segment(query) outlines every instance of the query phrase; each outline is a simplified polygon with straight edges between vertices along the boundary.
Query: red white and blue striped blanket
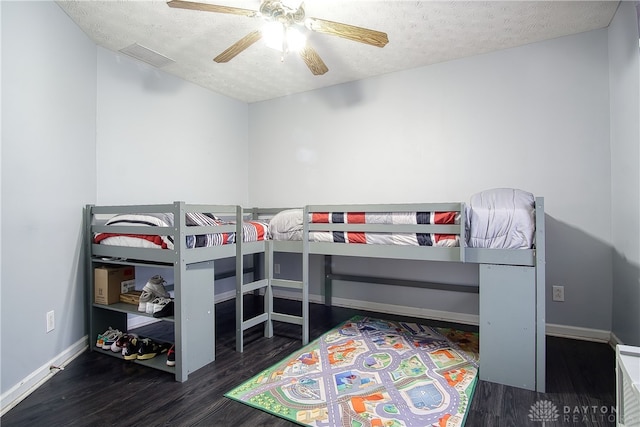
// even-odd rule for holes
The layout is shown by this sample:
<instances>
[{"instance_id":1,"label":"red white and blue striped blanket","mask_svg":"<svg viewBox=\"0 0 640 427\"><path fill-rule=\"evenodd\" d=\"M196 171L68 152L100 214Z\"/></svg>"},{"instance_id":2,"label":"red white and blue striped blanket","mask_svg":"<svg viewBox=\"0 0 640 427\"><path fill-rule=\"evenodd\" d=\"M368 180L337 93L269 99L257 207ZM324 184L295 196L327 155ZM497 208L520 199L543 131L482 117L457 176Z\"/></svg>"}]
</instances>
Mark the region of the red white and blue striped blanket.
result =
<instances>
[{"instance_id":1,"label":"red white and blue striped blanket","mask_svg":"<svg viewBox=\"0 0 640 427\"><path fill-rule=\"evenodd\" d=\"M151 235L110 233L106 233L96 233L94 237L94 243L116 246L142 247L151 248L174 249L174 239L172 235ZM164 227L173 227L174 223L173 216L170 212L166 214L125 214L117 215L108 220L105 225ZM236 239L235 232L227 232L198 235L186 235L186 248L208 247L235 243ZM268 223L261 221L244 221L243 226L243 241L248 242L268 239ZM226 221L209 214L195 213L186 213L185 223L189 226L215 226L235 224L234 222Z\"/></svg>"},{"instance_id":2,"label":"red white and blue striped blanket","mask_svg":"<svg viewBox=\"0 0 640 427\"><path fill-rule=\"evenodd\" d=\"M459 246L459 236L454 234L426 233L340 231L310 231L309 241L322 242L368 244L427 246L441 246L448 247ZM457 212L395 212L377 213L355 212L328 212L310 214L309 223L314 224L455 224L459 222L459 216ZM275 240L302 240L303 214L302 209L289 209L276 214L271 220L269 224L271 236Z\"/></svg>"}]
</instances>

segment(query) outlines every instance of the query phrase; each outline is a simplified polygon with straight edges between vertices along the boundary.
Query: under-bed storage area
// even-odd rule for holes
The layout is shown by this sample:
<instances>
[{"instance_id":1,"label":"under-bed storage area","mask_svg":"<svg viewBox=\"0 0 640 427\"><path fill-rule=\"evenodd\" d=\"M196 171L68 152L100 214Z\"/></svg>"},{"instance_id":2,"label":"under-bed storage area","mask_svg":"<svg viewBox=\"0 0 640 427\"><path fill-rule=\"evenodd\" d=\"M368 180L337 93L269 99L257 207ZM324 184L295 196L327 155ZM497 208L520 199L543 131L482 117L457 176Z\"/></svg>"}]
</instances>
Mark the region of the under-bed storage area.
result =
<instances>
[{"instance_id":1,"label":"under-bed storage area","mask_svg":"<svg viewBox=\"0 0 640 427\"><path fill-rule=\"evenodd\" d=\"M234 205L193 205L175 201L171 204L123 206L85 206L85 228L87 255L87 282L89 286L89 330L92 349L117 357L122 357L119 353L98 349L93 338L110 328L128 332L128 317L133 316L154 317L148 313L139 311L137 305L119 302L107 305L94 303L94 268L104 266L147 267L161 271L168 270L168 276L173 276L173 290L174 314L156 320L166 323L172 332L176 366L167 366L165 356L135 362L173 373L177 381L186 381L189 374L215 360L215 261L226 258L242 258L246 255L265 253L266 224L246 221L241 208ZM243 281L243 262L236 262L236 277Z\"/></svg>"}]
</instances>

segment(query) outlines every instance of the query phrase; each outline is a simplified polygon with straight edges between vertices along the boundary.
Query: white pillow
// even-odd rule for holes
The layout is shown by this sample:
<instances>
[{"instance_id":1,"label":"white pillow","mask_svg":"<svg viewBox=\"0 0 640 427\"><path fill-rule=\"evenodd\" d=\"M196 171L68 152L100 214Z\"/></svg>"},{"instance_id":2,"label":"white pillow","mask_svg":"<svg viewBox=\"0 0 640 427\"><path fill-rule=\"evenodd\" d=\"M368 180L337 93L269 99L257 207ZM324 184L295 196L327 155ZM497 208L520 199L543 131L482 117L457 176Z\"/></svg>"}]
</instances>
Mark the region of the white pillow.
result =
<instances>
[{"instance_id":1,"label":"white pillow","mask_svg":"<svg viewBox=\"0 0 640 427\"><path fill-rule=\"evenodd\" d=\"M269 228L271 235L274 240L300 240L303 227L303 209L287 209L276 214L269 222Z\"/></svg>"}]
</instances>

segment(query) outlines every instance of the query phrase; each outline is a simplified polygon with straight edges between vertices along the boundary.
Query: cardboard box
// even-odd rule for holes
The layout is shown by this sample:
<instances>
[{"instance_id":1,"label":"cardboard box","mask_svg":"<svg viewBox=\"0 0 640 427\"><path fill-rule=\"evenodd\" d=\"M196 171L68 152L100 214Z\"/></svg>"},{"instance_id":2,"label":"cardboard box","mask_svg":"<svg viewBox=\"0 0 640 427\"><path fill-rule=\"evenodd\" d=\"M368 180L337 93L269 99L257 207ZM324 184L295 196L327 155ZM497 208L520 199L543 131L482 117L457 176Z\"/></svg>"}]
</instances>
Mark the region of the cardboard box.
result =
<instances>
[{"instance_id":1,"label":"cardboard box","mask_svg":"<svg viewBox=\"0 0 640 427\"><path fill-rule=\"evenodd\" d=\"M95 285L94 302L98 304L104 304L106 305L116 303L120 301L120 295L122 288L122 283L130 280L135 279L135 267L131 266L119 267L103 267L94 268L94 277Z\"/></svg>"}]
</instances>

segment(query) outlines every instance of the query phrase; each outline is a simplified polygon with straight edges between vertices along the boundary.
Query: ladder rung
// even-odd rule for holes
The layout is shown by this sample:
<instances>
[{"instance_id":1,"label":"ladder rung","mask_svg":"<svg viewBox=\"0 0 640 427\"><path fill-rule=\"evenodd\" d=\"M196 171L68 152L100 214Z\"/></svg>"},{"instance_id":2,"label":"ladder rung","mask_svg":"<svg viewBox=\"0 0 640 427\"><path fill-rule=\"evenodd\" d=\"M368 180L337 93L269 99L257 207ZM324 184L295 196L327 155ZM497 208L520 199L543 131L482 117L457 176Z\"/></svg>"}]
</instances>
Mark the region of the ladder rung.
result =
<instances>
[{"instance_id":1,"label":"ladder rung","mask_svg":"<svg viewBox=\"0 0 640 427\"><path fill-rule=\"evenodd\" d=\"M242 322L242 329L243 331L248 329L256 325L264 322L268 320L268 313L262 313L262 314Z\"/></svg>"},{"instance_id":2,"label":"ladder rung","mask_svg":"<svg viewBox=\"0 0 640 427\"><path fill-rule=\"evenodd\" d=\"M242 285L241 291L243 294L247 292L253 291L257 289L263 288L268 286L268 280L264 279L262 279L257 281Z\"/></svg>"},{"instance_id":3,"label":"ladder rung","mask_svg":"<svg viewBox=\"0 0 640 427\"><path fill-rule=\"evenodd\" d=\"M271 319L275 321L278 321L293 324L302 325L303 321L302 317L279 313L271 313Z\"/></svg>"}]
</instances>

